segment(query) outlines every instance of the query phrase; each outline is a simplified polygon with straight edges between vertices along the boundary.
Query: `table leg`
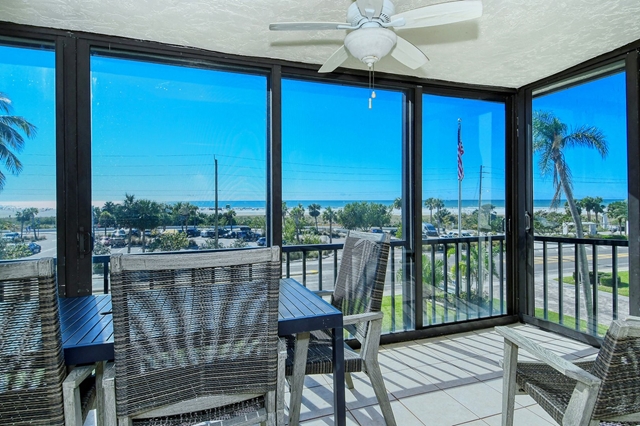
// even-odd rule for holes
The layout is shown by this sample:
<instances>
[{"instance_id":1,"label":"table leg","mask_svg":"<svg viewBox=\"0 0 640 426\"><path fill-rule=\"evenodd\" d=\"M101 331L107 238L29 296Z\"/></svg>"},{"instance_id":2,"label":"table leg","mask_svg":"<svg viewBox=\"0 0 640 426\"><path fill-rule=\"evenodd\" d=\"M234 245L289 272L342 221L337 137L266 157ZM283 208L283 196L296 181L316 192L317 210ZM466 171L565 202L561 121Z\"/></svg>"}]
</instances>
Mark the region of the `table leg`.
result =
<instances>
[{"instance_id":1,"label":"table leg","mask_svg":"<svg viewBox=\"0 0 640 426\"><path fill-rule=\"evenodd\" d=\"M304 383L308 350L310 333L308 332L296 333L293 371L291 379L291 392L289 408L289 426L298 426L300 415L302 391Z\"/></svg>"},{"instance_id":2,"label":"table leg","mask_svg":"<svg viewBox=\"0 0 640 426\"><path fill-rule=\"evenodd\" d=\"M345 390L344 365L344 356L343 327L338 327L333 329L333 362L334 406L334 410L335 424L339 426L346 426Z\"/></svg>"}]
</instances>

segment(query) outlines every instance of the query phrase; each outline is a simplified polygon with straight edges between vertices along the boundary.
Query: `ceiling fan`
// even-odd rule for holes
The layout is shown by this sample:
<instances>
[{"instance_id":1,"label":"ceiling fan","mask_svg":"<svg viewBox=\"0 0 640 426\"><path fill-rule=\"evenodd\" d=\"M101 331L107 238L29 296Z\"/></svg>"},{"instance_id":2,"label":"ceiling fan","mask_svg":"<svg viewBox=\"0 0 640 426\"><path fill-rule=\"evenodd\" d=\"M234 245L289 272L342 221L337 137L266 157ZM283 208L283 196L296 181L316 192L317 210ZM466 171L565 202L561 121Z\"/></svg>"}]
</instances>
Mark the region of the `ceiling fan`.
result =
<instances>
[{"instance_id":1,"label":"ceiling fan","mask_svg":"<svg viewBox=\"0 0 640 426\"><path fill-rule=\"evenodd\" d=\"M482 15L482 0L464 0L435 4L395 14L395 8L391 0L357 0L348 7L346 23L319 22L279 23L270 24L270 30L288 31L303 30L350 30L345 38L343 46L333 53L318 72L331 72L347 60L349 53L367 65L371 70L375 63L388 54L411 69L416 69L425 64L428 60L425 54L415 46L395 33L391 28L400 28L407 29L449 24L477 18Z\"/></svg>"}]
</instances>

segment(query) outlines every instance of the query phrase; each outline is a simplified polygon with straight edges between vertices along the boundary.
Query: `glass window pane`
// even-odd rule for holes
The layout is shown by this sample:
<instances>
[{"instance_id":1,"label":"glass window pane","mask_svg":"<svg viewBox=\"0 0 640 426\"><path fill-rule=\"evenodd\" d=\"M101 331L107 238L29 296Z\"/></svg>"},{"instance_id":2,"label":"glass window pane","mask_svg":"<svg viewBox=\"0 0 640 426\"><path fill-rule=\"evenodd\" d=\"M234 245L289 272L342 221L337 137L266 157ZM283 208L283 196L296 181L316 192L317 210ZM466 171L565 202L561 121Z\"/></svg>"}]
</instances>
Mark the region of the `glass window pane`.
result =
<instances>
[{"instance_id":1,"label":"glass window pane","mask_svg":"<svg viewBox=\"0 0 640 426\"><path fill-rule=\"evenodd\" d=\"M535 316L592 334L603 334L613 318L620 314L628 314L627 170L626 95L625 74L619 70L612 74L610 67L603 76L589 75L587 81L574 80L570 86L543 93L533 99L533 148L534 244ZM565 238L588 238L587 244L568 244ZM612 283L615 273L618 291L614 291ZM594 274L597 278L599 286L593 287Z\"/></svg>"},{"instance_id":2,"label":"glass window pane","mask_svg":"<svg viewBox=\"0 0 640 426\"><path fill-rule=\"evenodd\" d=\"M505 246L504 232L505 202L505 105L501 103L430 95L423 95L423 195L423 247L422 268L424 325L431 325L499 315L506 313Z\"/></svg>"},{"instance_id":3,"label":"glass window pane","mask_svg":"<svg viewBox=\"0 0 640 426\"><path fill-rule=\"evenodd\" d=\"M282 108L283 135L282 148L283 239L285 244L342 244L349 229L370 232L390 232L394 238L401 227L400 209L392 207L402 193L403 92L376 89L376 96L369 109L370 90L357 87L284 79L283 83ZM303 262L301 251L289 253L285 267L288 274L313 289L332 290L341 251L326 250L318 260L318 251L307 253ZM401 269L402 248L393 248L390 258L383 309L388 309L384 326L386 331L402 327L402 286L393 272Z\"/></svg>"},{"instance_id":4,"label":"glass window pane","mask_svg":"<svg viewBox=\"0 0 640 426\"><path fill-rule=\"evenodd\" d=\"M216 248L216 240L219 247L257 246L257 239L265 233L267 121L266 76L107 57L96 53L91 57L92 99L92 193L96 242L95 255L125 252L166 251ZM216 194L218 201L218 216L215 209Z\"/></svg>"},{"instance_id":5,"label":"glass window pane","mask_svg":"<svg viewBox=\"0 0 640 426\"><path fill-rule=\"evenodd\" d=\"M55 54L51 47L46 46L30 47L0 46L0 178L0 260L10 259L48 257L56 257L56 141L55 118Z\"/></svg>"}]
</instances>

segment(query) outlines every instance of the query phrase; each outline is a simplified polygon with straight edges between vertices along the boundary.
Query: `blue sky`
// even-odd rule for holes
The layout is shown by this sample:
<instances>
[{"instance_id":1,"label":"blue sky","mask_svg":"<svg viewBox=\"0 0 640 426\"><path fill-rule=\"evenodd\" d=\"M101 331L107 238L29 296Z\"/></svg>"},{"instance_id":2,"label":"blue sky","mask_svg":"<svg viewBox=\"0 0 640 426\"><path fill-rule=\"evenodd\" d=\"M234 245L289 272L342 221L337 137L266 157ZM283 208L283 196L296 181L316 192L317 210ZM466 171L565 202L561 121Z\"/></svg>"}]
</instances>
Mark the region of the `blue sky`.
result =
<instances>
[{"instance_id":1,"label":"blue sky","mask_svg":"<svg viewBox=\"0 0 640 426\"><path fill-rule=\"evenodd\" d=\"M126 193L165 202L214 200L213 157L219 161L220 201L266 200L267 104L267 77L259 75L165 65L93 55L92 60L92 198L97 205L106 200L121 201ZM401 195L403 93L378 88L370 110L368 104L370 89L287 79L283 80L283 200L348 200L389 201ZM488 201L504 199L505 178L504 139L504 107L502 103L423 95L423 198L457 199L457 121L462 120L465 178L462 184L463 199L477 199L480 187L480 165L482 169L482 199ZM26 167L19 177L8 176L6 188L0 195L0 205L9 201L55 203L55 92L54 55L52 51L0 47L0 89L13 100L14 114L24 116L39 128L37 138L28 141L20 156ZM551 110L570 126L585 124L601 127L609 142L610 156L602 161L595 152L577 149L566 153L574 178L576 197L626 198L626 135L624 105L624 78L622 74L535 99L534 109ZM534 192L536 200L552 197L552 181L542 179L534 166Z\"/></svg>"},{"instance_id":2,"label":"blue sky","mask_svg":"<svg viewBox=\"0 0 640 426\"><path fill-rule=\"evenodd\" d=\"M588 196L598 196L604 199L627 199L627 155L625 74L621 72L614 75L605 77L565 90L537 97L533 101L533 110L553 112L560 120L568 125L570 130L584 125L598 127L605 135L609 150L608 156L603 160L594 149L582 148L572 148L565 151L565 159L571 170L574 186L574 196L578 199ZM537 165L538 156L534 156L534 199L550 199L553 195L552 176L544 178L540 175Z\"/></svg>"}]
</instances>

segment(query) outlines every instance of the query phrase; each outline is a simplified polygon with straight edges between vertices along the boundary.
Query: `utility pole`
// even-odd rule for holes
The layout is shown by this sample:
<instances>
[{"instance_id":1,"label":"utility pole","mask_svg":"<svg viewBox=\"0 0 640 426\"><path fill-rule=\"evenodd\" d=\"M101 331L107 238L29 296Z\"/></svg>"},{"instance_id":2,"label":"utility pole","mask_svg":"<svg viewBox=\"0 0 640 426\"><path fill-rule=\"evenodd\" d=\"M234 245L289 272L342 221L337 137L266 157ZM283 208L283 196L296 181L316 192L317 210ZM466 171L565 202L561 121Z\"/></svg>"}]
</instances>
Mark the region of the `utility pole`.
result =
<instances>
[{"instance_id":1,"label":"utility pole","mask_svg":"<svg viewBox=\"0 0 640 426\"><path fill-rule=\"evenodd\" d=\"M483 167L481 164L480 169L479 191L478 206L478 214L477 221L478 235L480 235L480 229L481 231L480 224L480 217L482 210L482 181Z\"/></svg>"},{"instance_id":2,"label":"utility pole","mask_svg":"<svg viewBox=\"0 0 640 426\"><path fill-rule=\"evenodd\" d=\"M218 165L217 160L214 155L214 169L215 201L215 205L214 203L215 213L214 221L215 229L215 247L218 248L218 229L219 225L218 206Z\"/></svg>"}]
</instances>

